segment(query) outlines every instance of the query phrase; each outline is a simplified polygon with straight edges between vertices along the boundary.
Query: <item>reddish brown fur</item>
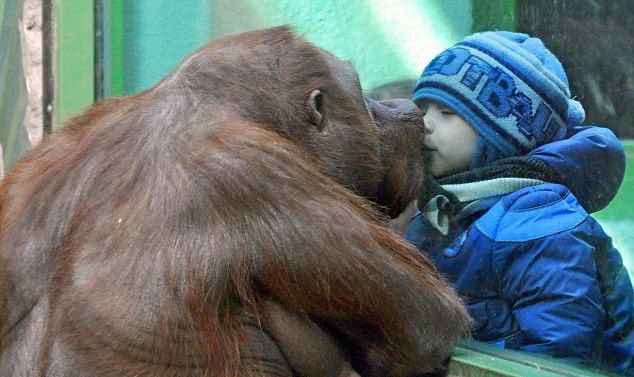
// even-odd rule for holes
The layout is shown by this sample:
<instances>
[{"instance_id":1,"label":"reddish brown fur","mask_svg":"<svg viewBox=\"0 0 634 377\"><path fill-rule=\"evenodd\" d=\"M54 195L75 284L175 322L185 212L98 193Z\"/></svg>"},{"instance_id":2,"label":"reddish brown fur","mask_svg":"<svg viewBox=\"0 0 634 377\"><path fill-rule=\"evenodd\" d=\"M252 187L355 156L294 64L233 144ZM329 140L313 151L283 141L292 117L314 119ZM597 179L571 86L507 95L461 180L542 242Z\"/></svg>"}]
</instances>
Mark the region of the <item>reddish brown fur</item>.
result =
<instances>
[{"instance_id":1,"label":"reddish brown fur","mask_svg":"<svg viewBox=\"0 0 634 377\"><path fill-rule=\"evenodd\" d=\"M281 27L225 38L201 48L156 86L136 96L100 102L48 137L7 174L0 190L0 274L1 376L227 376L336 375L347 361L363 376L405 376L434 369L449 355L457 337L466 333L467 315L459 299L421 254L385 227L371 205L352 192L374 199L388 212L397 215L416 194L421 182L421 121L413 105L402 102L370 103L374 119L369 115L353 69ZM324 94L318 126L308 95L317 88ZM303 344L297 344L298 334L305 334Z\"/></svg>"}]
</instances>

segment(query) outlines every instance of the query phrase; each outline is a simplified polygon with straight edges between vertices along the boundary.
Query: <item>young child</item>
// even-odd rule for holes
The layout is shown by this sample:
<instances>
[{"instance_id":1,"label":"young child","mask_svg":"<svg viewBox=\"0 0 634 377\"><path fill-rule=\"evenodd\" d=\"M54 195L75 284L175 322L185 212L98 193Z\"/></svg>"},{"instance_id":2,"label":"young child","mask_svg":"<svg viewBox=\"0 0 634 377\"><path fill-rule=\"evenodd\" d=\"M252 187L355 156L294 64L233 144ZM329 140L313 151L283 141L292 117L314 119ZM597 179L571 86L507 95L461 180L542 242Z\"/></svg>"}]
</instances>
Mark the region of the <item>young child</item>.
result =
<instances>
[{"instance_id":1,"label":"young child","mask_svg":"<svg viewBox=\"0 0 634 377\"><path fill-rule=\"evenodd\" d=\"M475 339L508 348L544 354L582 364L596 365L634 376L634 296L629 276L617 251L598 223L588 214L608 204L622 181L607 179L614 170L622 179L623 151L611 131L600 127L580 128L585 114L581 104L571 98L566 75L560 63L539 39L512 32L485 32L472 35L438 55L423 71L412 97L424 113L428 134L424 144L430 151L428 190L418 200L419 212L411 221L404 237L428 254L463 297L474 320L472 334ZM609 191L591 191L588 187Z\"/></svg>"}]
</instances>

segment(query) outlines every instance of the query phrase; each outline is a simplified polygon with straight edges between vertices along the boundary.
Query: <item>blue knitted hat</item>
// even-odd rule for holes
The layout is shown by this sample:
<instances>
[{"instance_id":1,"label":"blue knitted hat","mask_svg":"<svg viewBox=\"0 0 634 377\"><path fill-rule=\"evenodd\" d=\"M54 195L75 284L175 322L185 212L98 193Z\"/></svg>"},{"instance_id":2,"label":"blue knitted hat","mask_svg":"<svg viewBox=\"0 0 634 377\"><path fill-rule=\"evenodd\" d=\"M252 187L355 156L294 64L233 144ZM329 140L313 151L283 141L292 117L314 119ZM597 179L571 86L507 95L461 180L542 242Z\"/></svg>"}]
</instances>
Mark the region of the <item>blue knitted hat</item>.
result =
<instances>
[{"instance_id":1,"label":"blue knitted hat","mask_svg":"<svg viewBox=\"0 0 634 377\"><path fill-rule=\"evenodd\" d=\"M479 167L501 158L524 155L538 146L564 138L567 129L581 124L586 116L580 103L570 98L568 79L560 62L544 45L541 40L518 33L497 31L473 34L440 54L430 62L421 75L413 92L412 100L430 99L438 101L450 107L466 120L476 131L479 137L471 168Z\"/></svg>"}]
</instances>

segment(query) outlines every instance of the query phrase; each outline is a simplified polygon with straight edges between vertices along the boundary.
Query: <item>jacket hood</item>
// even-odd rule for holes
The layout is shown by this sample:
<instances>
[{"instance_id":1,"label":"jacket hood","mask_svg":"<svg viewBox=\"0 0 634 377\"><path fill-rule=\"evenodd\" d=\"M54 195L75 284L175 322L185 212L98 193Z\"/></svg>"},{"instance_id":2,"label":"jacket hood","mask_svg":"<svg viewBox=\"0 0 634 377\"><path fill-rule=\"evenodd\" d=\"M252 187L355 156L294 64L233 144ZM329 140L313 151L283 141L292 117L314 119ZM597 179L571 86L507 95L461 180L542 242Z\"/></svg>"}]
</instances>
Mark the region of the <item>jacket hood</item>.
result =
<instances>
[{"instance_id":1,"label":"jacket hood","mask_svg":"<svg viewBox=\"0 0 634 377\"><path fill-rule=\"evenodd\" d=\"M624 178L625 170L625 152L616 135L608 128L593 126L586 127L575 127L566 139L541 146L533 150L528 154L542 160L559 173L563 179L563 184L567 186L588 213L594 213L606 207L613 199L617 193Z\"/></svg>"}]
</instances>

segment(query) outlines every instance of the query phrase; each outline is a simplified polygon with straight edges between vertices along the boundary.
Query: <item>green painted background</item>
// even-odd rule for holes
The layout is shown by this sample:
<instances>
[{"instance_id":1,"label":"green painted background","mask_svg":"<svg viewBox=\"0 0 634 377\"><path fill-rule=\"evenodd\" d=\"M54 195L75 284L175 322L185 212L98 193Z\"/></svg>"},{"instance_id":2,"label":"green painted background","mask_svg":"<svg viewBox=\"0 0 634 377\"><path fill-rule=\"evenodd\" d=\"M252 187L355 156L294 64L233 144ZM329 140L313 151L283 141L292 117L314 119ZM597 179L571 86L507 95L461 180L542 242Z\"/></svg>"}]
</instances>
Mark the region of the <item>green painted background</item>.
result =
<instances>
[{"instance_id":1,"label":"green painted background","mask_svg":"<svg viewBox=\"0 0 634 377\"><path fill-rule=\"evenodd\" d=\"M330 51L343 60L350 60L359 71L364 89L370 90L380 85L400 80L414 80L433 56L478 28L513 28L515 1L426 0L373 1L369 0L328 1L290 0L137 0L133 1L113 0L111 4L112 61L111 82L112 94L132 94L149 87L176 66L180 60L208 40L247 30L285 24L291 25L313 43Z\"/></svg>"},{"instance_id":2,"label":"green painted background","mask_svg":"<svg viewBox=\"0 0 634 377\"><path fill-rule=\"evenodd\" d=\"M54 121L57 125L70 116L75 115L94 101L94 24L94 20L91 16L93 11L93 2L78 0L68 1L54 0L55 6L55 15L57 22L57 47L59 52L56 56L55 64L58 77L56 81L54 97L55 108L54 115Z\"/></svg>"}]
</instances>

